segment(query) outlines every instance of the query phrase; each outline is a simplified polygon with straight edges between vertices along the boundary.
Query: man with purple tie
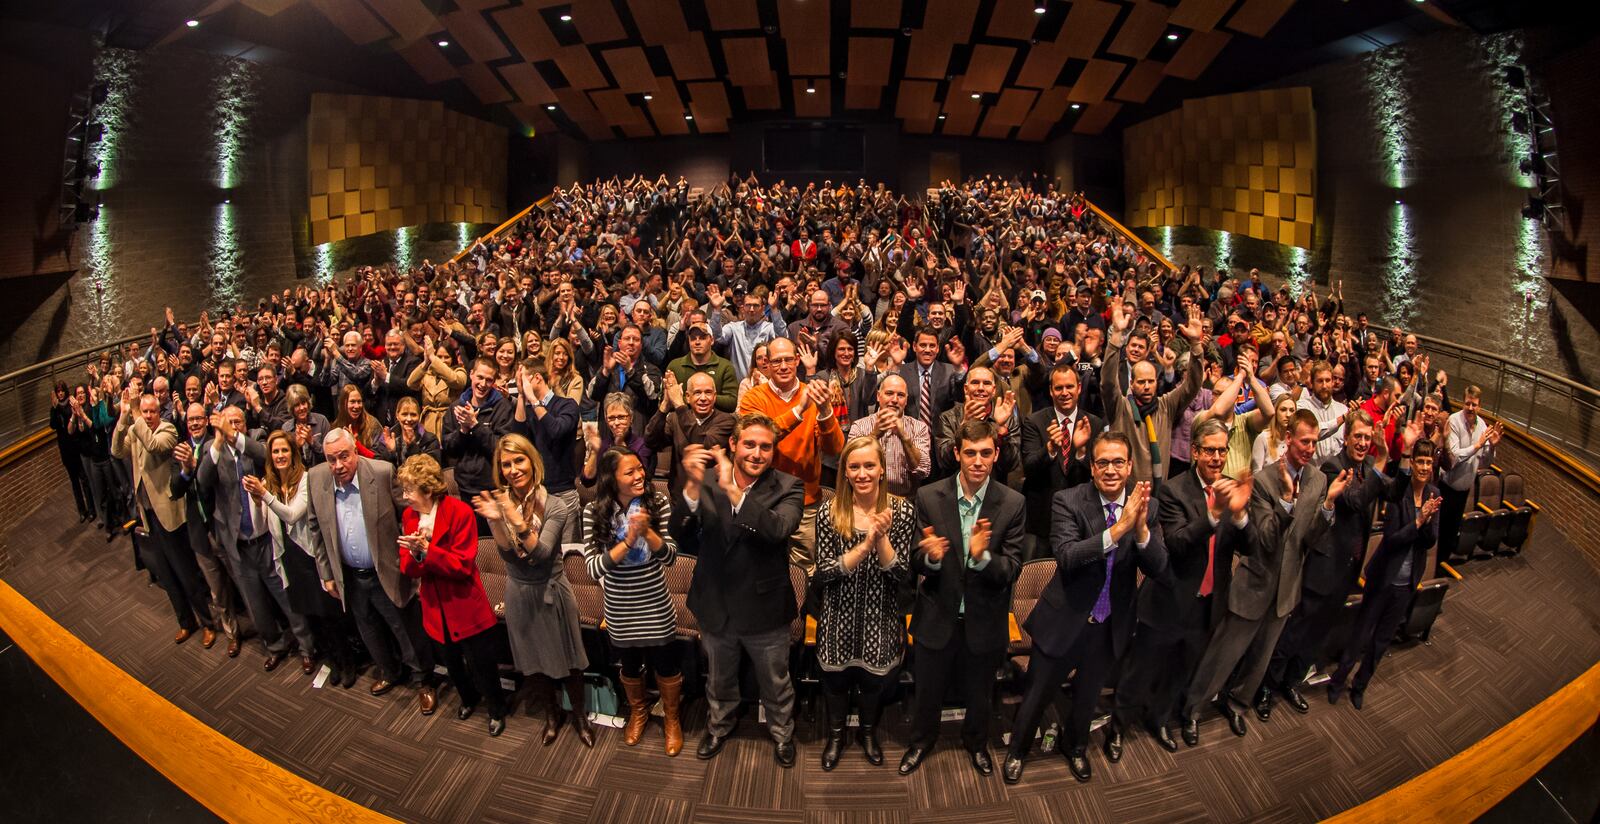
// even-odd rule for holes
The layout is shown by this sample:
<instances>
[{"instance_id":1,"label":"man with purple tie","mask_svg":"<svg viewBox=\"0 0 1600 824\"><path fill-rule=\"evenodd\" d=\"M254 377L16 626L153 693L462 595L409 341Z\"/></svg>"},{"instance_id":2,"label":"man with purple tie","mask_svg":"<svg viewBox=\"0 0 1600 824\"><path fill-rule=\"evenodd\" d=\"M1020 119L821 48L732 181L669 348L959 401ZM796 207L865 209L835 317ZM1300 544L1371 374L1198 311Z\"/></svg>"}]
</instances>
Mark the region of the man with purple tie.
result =
<instances>
[{"instance_id":1,"label":"man with purple tie","mask_svg":"<svg viewBox=\"0 0 1600 824\"><path fill-rule=\"evenodd\" d=\"M1029 683L1014 724L1010 748L1001 770L1006 783L1016 783L1045 707L1067 674L1075 670L1070 717L1065 719L1063 749L1071 772L1081 782L1092 777L1086 751L1099 694L1119 657L1127 650L1135 625L1136 567L1151 577L1167 575L1167 559L1148 483L1131 484L1131 442L1120 432L1108 431L1097 438L1090 467L1092 483L1061 490L1053 498L1051 545L1057 568L1024 626L1035 643L1029 666ZM1106 754L1113 762L1121 757L1121 733L1114 725L1107 730Z\"/></svg>"}]
</instances>

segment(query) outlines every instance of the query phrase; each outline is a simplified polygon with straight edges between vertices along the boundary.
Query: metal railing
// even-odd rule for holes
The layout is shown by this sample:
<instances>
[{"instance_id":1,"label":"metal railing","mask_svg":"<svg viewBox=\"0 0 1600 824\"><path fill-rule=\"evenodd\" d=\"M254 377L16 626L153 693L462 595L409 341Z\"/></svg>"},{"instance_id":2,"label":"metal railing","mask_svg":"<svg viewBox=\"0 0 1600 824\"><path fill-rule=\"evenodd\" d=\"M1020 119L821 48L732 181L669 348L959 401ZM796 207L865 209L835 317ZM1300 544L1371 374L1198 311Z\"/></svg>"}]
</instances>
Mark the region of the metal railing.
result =
<instances>
[{"instance_id":1,"label":"metal railing","mask_svg":"<svg viewBox=\"0 0 1600 824\"><path fill-rule=\"evenodd\" d=\"M148 334L131 336L67 354L0 376L0 451L49 426L52 402L52 393L55 382L61 380L71 384L88 380L86 369L92 363L98 362L102 354L111 351L113 367L119 369L123 361L122 352L127 343L148 342Z\"/></svg>"},{"instance_id":2,"label":"metal railing","mask_svg":"<svg viewBox=\"0 0 1600 824\"><path fill-rule=\"evenodd\" d=\"M1484 410L1562 450L1575 460L1600 472L1600 391L1542 369L1512 362L1488 352L1437 338L1417 334L1422 349L1432 358L1431 368L1447 371L1452 400L1460 401L1467 385L1477 385L1482 391L1481 405Z\"/></svg>"}]
</instances>

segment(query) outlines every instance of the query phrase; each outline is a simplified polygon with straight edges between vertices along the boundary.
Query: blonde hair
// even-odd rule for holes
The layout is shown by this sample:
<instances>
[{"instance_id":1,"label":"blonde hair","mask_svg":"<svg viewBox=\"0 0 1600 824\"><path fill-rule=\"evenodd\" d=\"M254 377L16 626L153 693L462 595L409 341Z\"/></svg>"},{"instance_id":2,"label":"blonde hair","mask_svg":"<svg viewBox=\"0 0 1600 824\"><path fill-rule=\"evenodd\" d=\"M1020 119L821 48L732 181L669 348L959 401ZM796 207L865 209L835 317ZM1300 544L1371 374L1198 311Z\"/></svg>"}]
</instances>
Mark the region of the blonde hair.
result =
<instances>
[{"instance_id":1,"label":"blonde hair","mask_svg":"<svg viewBox=\"0 0 1600 824\"><path fill-rule=\"evenodd\" d=\"M440 497L448 491L442 476L442 471L438 462L432 457L424 453L415 455L407 459L397 472L397 481L404 487L412 487L434 498Z\"/></svg>"},{"instance_id":2,"label":"blonde hair","mask_svg":"<svg viewBox=\"0 0 1600 824\"><path fill-rule=\"evenodd\" d=\"M873 435L863 435L850 440L839 453L839 464L834 496L831 505L831 517L837 533L847 539L854 534L853 512L856 505L854 490L847 477L849 456L859 449L873 449L881 469L885 469L885 454L881 442ZM890 504L890 497L885 477L880 476L877 497L870 508L875 512L884 511Z\"/></svg>"},{"instance_id":3,"label":"blonde hair","mask_svg":"<svg viewBox=\"0 0 1600 824\"><path fill-rule=\"evenodd\" d=\"M523 510L525 516L533 516L542 519L545 511L546 494L542 486L545 471L542 458L532 443L523 435L512 433L502 437L496 447L493 458L493 477L496 487L506 491ZM503 458L507 453L522 455L528 458L532 468L530 484L531 494L524 497L511 488L502 474L501 465Z\"/></svg>"}]
</instances>

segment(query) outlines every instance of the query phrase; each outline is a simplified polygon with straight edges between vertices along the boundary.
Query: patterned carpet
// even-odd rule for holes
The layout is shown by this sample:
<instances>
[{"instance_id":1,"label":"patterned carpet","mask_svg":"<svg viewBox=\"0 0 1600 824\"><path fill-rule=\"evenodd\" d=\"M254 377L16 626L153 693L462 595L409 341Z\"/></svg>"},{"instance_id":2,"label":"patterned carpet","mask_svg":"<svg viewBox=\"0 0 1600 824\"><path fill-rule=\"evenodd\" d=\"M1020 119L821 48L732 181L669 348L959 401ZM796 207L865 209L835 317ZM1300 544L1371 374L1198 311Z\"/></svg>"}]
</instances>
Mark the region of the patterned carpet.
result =
<instances>
[{"instance_id":1,"label":"patterned carpet","mask_svg":"<svg viewBox=\"0 0 1600 824\"><path fill-rule=\"evenodd\" d=\"M898 705L886 713L888 764L873 769L853 747L835 772L823 773L817 763L821 722L812 716L800 720L800 765L780 770L751 713L720 757L708 763L692 758L705 713L701 701L686 704L689 750L676 759L664 756L657 724L637 749L622 745L619 731L603 728L592 751L567 734L550 749L538 744L540 721L519 710L498 740L487 737L481 717L458 723L452 692L432 719L419 716L409 690L374 698L364 689L317 688L292 665L264 674L259 645L230 661L221 648L172 644L173 622L164 596L132 570L126 540L108 546L99 535L76 525L64 490L12 529L7 581L81 639L205 723L300 775L369 807L406 821L453 821L823 822L1180 821L1311 821L1351 807L1437 764L1523 712L1600 659L1600 573L1545 519L1523 557L1469 564L1449 595L1430 645L1397 648L1368 693L1365 711L1327 705L1318 691L1307 717L1280 707L1267 725L1250 718L1249 735L1235 739L1217 717L1205 719L1200 747L1168 755L1145 736L1130 739L1123 762L1112 766L1093 750L1094 781L1078 785L1058 756L1035 756L1018 787L974 775L960 749L954 724L925 768L906 780L893 773L905 732Z\"/></svg>"}]
</instances>

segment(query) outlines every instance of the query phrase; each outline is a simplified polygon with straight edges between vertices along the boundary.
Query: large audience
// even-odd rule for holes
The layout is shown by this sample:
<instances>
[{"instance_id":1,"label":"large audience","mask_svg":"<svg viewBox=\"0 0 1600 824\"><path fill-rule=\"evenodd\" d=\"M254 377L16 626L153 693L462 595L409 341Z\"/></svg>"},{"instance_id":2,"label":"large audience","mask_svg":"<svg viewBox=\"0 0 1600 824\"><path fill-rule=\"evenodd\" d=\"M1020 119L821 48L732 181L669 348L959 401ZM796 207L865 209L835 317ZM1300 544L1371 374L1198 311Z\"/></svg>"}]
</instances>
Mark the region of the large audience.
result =
<instances>
[{"instance_id":1,"label":"large audience","mask_svg":"<svg viewBox=\"0 0 1600 824\"><path fill-rule=\"evenodd\" d=\"M884 762L878 727L886 701L910 701L900 774L914 772L934 748L947 704L965 709L959 736L974 769L991 776L996 674L1013 654L1027 657L1027 679L999 771L1014 783L1054 704L1061 751L1078 780L1091 780L1091 726L1108 713L1099 749L1116 763L1127 735L1144 734L1168 752L1199 741L1201 720L1219 716L1235 736L1282 704L1308 713L1307 680L1323 665L1327 700L1357 708L1421 581L1467 552L1456 542L1468 493L1502 433L1478 414L1478 388L1456 387L1403 330L1377 330L1332 291L1274 289L1258 275L1166 266L1069 194L1039 180L975 179L912 198L869 184L765 185L753 177L694 192L685 181L637 177L555 189L546 205L451 263L363 268L327 286L299 286L188 324L168 310L144 341L102 356L76 383L57 385L52 423L82 521L133 547L133 561L169 596L180 645L194 636L234 657L258 638L268 672L288 661L349 689L367 672L374 695L409 686L425 716L451 687L461 721L480 710L497 736L518 698L501 688L502 662L544 712L543 743L570 733L594 746L584 674L616 672L628 746L642 741L658 694L666 753L680 752L687 634L708 713L697 756L716 757L740 718L742 672L753 677L779 764L796 761L794 660L815 671L827 717L820 764L832 770L854 736L868 762ZM603 643L587 642L565 555L581 546L582 570L603 592ZM1031 560L1052 560L1022 625L1012 624L1014 586ZM1349 642L1329 661L1323 652L1349 593L1365 593ZM503 600L487 595L480 553L494 553L506 579ZM687 593L673 592L671 568L694 557ZM792 628L814 619L814 648Z\"/></svg>"}]
</instances>

